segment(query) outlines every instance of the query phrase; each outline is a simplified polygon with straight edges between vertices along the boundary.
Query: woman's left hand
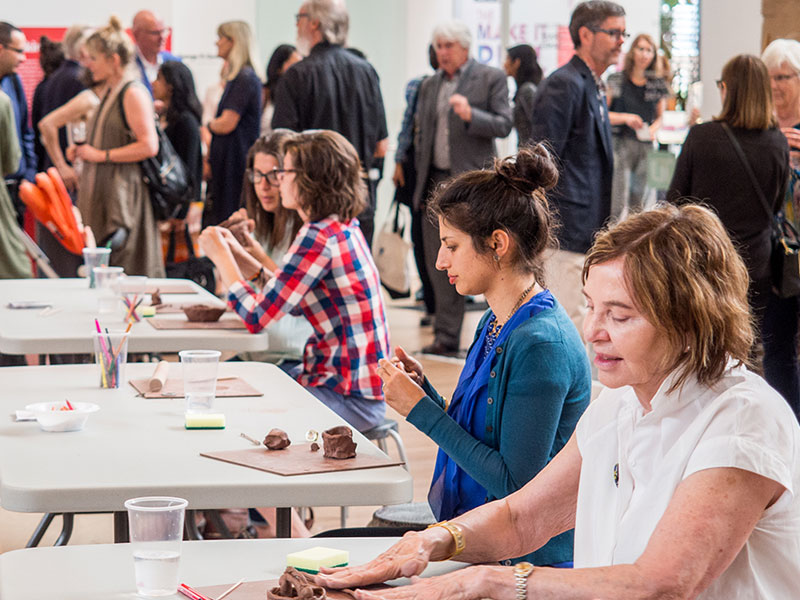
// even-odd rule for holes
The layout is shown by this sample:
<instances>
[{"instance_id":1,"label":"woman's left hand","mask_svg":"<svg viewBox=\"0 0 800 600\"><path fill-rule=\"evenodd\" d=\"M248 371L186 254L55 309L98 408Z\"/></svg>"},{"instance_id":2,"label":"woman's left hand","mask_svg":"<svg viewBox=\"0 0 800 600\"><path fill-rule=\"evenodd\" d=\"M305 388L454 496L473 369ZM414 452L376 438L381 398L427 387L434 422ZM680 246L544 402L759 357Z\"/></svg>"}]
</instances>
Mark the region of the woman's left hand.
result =
<instances>
[{"instance_id":1,"label":"woman's left hand","mask_svg":"<svg viewBox=\"0 0 800 600\"><path fill-rule=\"evenodd\" d=\"M226 241L220 229L213 226L205 228L200 234L198 238L198 245L209 259L216 263L221 256L230 254L230 250Z\"/></svg>"},{"instance_id":2,"label":"woman's left hand","mask_svg":"<svg viewBox=\"0 0 800 600\"><path fill-rule=\"evenodd\" d=\"M99 163L105 161L105 151L96 148L87 144L83 144L75 147L75 156L87 162Z\"/></svg>"},{"instance_id":3,"label":"woman's left hand","mask_svg":"<svg viewBox=\"0 0 800 600\"><path fill-rule=\"evenodd\" d=\"M414 382L406 371L399 368L386 358L379 360L379 366L377 371L383 382L383 388L386 402L395 410L405 418L416 404L426 395L422 388Z\"/></svg>"},{"instance_id":4,"label":"woman's left hand","mask_svg":"<svg viewBox=\"0 0 800 600\"><path fill-rule=\"evenodd\" d=\"M473 566L439 576L424 578L416 576L411 578L411 585L394 587L383 590L354 590L354 594L357 600L435 600L439 599L468 600L484 598L492 592L484 590L486 577L485 569L498 569L504 567ZM513 579L510 572L508 577L510 583Z\"/></svg>"}]
</instances>

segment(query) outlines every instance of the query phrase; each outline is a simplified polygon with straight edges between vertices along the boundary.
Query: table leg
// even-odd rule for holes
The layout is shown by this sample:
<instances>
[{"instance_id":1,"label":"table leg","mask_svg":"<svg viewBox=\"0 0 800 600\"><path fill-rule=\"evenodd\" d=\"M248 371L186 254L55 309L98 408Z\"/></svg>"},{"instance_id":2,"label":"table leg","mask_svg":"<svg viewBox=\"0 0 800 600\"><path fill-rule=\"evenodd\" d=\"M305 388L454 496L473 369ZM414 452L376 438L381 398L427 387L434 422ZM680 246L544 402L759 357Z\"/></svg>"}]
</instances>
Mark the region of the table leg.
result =
<instances>
[{"instance_id":1,"label":"table leg","mask_svg":"<svg viewBox=\"0 0 800 600\"><path fill-rule=\"evenodd\" d=\"M74 521L74 513L62 513L62 530L54 545L55 546L66 546L72 534Z\"/></svg>"},{"instance_id":2,"label":"table leg","mask_svg":"<svg viewBox=\"0 0 800 600\"><path fill-rule=\"evenodd\" d=\"M114 514L114 543L125 543L129 542L128 519L127 511L116 511Z\"/></svg>"},{"instance_id":3,"label":"table leg","mask_svg":"<svg viewBox=\"0 0 800 600\"><path fill-rule=\"evenodd\" d=\"M291 511L294 510L290 507L276 507L276 538L291 538L291 517L292 519Z\"/></svg>"},{"instance_id":4,"label":"table leg","mask_svg":"<svg viewBox=\"0 0 800 600\"><path fill-rule=\"evenodd\" d=\"M30 548L37 547L45 533L55 517L55 513L45 513L39 523L36 527L32 535L26 544L26 548Z\"/></svg>"}]
</instances>

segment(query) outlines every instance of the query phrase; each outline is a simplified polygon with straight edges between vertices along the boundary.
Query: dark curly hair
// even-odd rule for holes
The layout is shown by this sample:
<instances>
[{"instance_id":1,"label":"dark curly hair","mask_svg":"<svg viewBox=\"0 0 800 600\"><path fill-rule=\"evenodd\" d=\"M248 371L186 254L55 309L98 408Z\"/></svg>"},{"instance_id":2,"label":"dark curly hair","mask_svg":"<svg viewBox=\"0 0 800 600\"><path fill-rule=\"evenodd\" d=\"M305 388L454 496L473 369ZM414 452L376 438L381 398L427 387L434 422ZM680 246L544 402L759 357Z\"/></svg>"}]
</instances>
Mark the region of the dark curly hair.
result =
<instances>
[{"instance_id":1,"label":"dark curly hair","mask_svg":"<svg viewBox=\"0 0 800 600\"><path fill-rule=\"evenodd\" d=\"M331 130L309 130L289 138L284 144L284 155L291 155L296 174L295 181L301 205L312 221L318 221L335 214L343 221L347 221L359 215L367 206L366 197L367 191L358 154L350 142L343 135Z\"/></svg>"},{"instance_id":2,"label":"dark curly hair","mask_svg":"<svg viewBox=\"0 0 800 600\"><path fill-rule=\"evenodd\" d=\"M533 273L537 281L544 286L543 252L558 245L554 233L556 226L545 193L554 187L558 180L558 171L554 158L542 143L530 146L523 146L516 155L496 160L493 169L466 172L448 181L437 190L428 202L428 213L431 218L441 218L454 227L470 235L474 247L481 255L493 252L487 241L495 230L504 230L516 243L516 252L512 264L523 271Z\"/></svg>"}]
</instances>

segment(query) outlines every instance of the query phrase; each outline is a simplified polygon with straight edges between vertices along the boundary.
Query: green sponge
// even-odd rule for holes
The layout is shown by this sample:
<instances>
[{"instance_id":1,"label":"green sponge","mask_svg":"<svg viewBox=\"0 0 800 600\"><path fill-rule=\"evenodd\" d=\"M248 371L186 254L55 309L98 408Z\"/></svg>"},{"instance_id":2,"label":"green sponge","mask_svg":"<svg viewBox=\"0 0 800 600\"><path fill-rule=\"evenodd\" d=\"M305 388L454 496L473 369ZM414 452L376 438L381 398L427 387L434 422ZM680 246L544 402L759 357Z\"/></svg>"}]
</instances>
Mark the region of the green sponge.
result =
<instances>
[{"instance_id":1,"label":"green sponge","mask_svg":"<svg viewBox=\"0 0 800 600\"><path fill-rule=\"evenodd\" d=\"M225 415L221 413L185 413L185 429L225 429Z\"/></svg>"},{"instance_id":2,"label":"green sponge","mask_svg":"<svg viewBox=\"0 0 800 600\"><path fill-rule=\"evenodd\" d=\"M313 547L302 551L291 553L287 555L287 566L292 567L304 572L314 574L318 573L321 567L327 567L331 568L345 566L349 563L349 552L325 547Z\"/></svg>"}]
</instances>

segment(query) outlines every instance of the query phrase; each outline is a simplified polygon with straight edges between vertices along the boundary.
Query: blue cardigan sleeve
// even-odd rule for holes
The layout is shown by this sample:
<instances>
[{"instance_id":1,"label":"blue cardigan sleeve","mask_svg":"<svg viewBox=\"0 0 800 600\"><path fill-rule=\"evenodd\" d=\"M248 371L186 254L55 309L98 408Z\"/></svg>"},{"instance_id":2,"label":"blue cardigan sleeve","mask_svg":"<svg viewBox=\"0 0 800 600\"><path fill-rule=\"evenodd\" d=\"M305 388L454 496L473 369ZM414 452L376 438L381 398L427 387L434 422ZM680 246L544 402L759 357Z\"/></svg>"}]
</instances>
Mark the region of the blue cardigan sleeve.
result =
<instances>
[{"instance_id":1,"label":"blue cardigan sleeve","mask_svg":"<svg viewBox=\"0 0 800 600\"><path fill-rule=\"evenodd\" d=\"M489 397L497 406L500 434L497 449L475 438L448 415L441 404L430 397L423 398L409 413L407 420L433 440L471 476L486 489L490 499L503 497L519 489L539 472L566 442L580 415L588 404L591 386L588 363L565 341L530 342L527 338L516 344L510 339L502 356L498 356L494 368L496 384L489 382ZM491 419L487 410L487 425L498 420Z\"/></svg>"}]
</instances>

